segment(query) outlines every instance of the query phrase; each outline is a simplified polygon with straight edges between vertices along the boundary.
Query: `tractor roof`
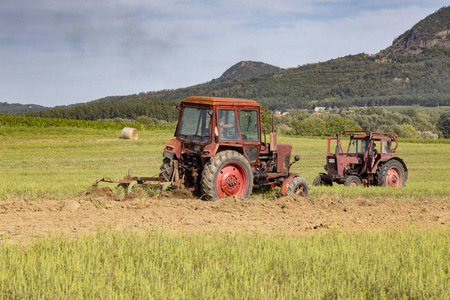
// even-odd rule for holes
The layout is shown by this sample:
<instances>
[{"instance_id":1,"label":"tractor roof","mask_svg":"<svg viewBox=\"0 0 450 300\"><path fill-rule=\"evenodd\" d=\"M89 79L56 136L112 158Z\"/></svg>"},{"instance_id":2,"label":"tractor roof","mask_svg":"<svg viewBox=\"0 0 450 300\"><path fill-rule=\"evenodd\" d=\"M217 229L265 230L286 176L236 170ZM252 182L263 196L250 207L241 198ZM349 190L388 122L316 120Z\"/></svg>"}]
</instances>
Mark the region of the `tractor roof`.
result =
<instances>
[{"instance_id":1,"label":"tractor roof","mask_svg":"<svg viewBox=\"0 0 450 300\"><path fill-rule=\"evenodd\" d=\"M260 107L260 106L257 102L253 100L241 99L227 98L213 97L191 96L181 101L183 102L182 103L205 104L203 105L225 105L246 106L255 106Z\"/></svg>"},{"instance_id":2,"label":"tractor roof","mask_svg":"<svg viewBox=\"0 0 450 300\"><path fill-rule=\"evenodd\" d=\"M353 138L362 139L372 139L379 140L377 139L384 140L390 139L393 140L398 141L398 137L396 133L395 133L373 132L365 130L362 130L358 131L344 131L341 133L341 137L344 135L352 135L355 137Z\"/></svg>"}]
</instances>

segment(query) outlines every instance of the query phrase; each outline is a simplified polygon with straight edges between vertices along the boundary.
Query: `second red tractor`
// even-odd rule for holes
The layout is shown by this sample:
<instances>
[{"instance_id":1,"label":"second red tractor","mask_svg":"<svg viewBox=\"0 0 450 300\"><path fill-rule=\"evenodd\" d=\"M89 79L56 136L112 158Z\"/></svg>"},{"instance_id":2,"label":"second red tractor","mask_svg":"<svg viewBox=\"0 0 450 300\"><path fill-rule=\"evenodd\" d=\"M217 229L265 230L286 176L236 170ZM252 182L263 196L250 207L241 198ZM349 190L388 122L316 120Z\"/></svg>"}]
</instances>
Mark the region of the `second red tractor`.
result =
<instances>
[{"instance_id":1,"label":"second red tractor","mask_svg":"<svg viewBox=\"0 0 450 300\"><path fill-rule=\"evenodd\" d=\"M345 131L335 138L328 138L326 163L325 167L326 173L321 173L314 180L313 185L326 185L330 186L334 183L343 184L347 186L354 186L363 185L368 186L372 185L396 187L404 186L408 176L408 170L404 161L400 158L394 156L398 143L398 136L394 133L384 133L365 131ZM334 148L330 143L336 142Z\"/></svg>"}]
</instances>

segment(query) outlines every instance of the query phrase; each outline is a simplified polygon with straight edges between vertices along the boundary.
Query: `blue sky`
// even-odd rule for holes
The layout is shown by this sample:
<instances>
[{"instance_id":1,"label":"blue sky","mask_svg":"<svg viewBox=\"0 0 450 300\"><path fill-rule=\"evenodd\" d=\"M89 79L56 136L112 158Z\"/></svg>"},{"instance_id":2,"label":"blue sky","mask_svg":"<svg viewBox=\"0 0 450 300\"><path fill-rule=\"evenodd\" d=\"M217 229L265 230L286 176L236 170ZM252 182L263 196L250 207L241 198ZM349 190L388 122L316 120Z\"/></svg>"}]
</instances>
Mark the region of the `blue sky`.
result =
<instances>
[{"instance_id":1,"label":"blue sky","mask_svg":"<svg viewBox=\"0 0 450 300\"><path fill-rule=\"evenodd\" d=\"M209 81L220 76L227 68L242 60L260 61L284 68L288 68L363 52L374 54L391 45L393 40L419 21L449 3L438 0L421 1L385 0L315 0L209 0L146 0L77 0L0 0L0 102L54 106L86 102L110 95L123 95L185 87Z\"/></svg>"}]
</instances>

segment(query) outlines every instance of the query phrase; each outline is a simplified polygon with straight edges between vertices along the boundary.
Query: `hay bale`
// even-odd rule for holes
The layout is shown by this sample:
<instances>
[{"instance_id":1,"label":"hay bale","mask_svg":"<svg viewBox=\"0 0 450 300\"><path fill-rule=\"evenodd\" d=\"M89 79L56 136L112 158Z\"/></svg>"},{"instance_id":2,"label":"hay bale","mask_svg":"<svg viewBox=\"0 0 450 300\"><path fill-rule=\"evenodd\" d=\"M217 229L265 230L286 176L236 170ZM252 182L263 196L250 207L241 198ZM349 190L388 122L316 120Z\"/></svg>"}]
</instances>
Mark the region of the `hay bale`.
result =
<instances>
[{"instance_id":1,"label":"hay bale","mask_svg":"<svg viewBox=\"0 0 450 300\"><path fill-rule=\"evenodd\" d=\"M121 138L126 139L133 140L137 140L139 136L138 130L134 128L124 127L121 134Z\"/></svg>"}]
</instances>

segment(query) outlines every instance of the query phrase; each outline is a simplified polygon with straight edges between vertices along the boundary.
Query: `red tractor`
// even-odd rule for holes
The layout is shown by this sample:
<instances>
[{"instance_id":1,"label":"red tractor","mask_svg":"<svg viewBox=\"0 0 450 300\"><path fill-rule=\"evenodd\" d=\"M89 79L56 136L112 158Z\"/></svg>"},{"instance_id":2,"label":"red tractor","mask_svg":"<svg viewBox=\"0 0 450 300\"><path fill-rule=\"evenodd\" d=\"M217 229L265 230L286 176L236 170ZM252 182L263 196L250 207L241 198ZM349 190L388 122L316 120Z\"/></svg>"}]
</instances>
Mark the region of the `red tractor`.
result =
<instances>
[{"instance_id":1,"label":"red tractor","mask_svg":"<svg viewBox=\"0 0 450 300\"><path fill-rule=\"evenodd\" d=\"M215 200L232 196L248 198L254 187L273 186L281 187L281 195L296 194L307 196L309 191L309 186L306 180L298 174L289 171L292 164L301 158L297 155L290 163L292 145L282 144L277 144L277 136L273 128L270 134L270 143L266 143L265 134L263 140L261 124L261 107L256 101L250 100L209 97L189 97L181 102L179 106L179 118L175 133L175 139L170 140L163 151L163 163L161 167L161 172L166 181L177 182L201 193L203 198L207 200Z\"/></svg>"},{"instance_id":2,"label":"red tractor","mask_svg":"<svg viewBox=\"0 0 450 300\"><path fill-rule=\"evenodd\" d=\"M347 186L357 186L363 184L367 186L373 185L397 187L404 186L408 175L408 170L406 165L402 159L393 156L398 145L398 136L394 133L382 133L366 131L345 131L335 138L328 138L328 143L325 169L328 173L321 173L314 179L313 186L324 185L331 186L333 182ZM332 154L331 141L336 141L336 145Z\"/></svg>"}]
</instances>

